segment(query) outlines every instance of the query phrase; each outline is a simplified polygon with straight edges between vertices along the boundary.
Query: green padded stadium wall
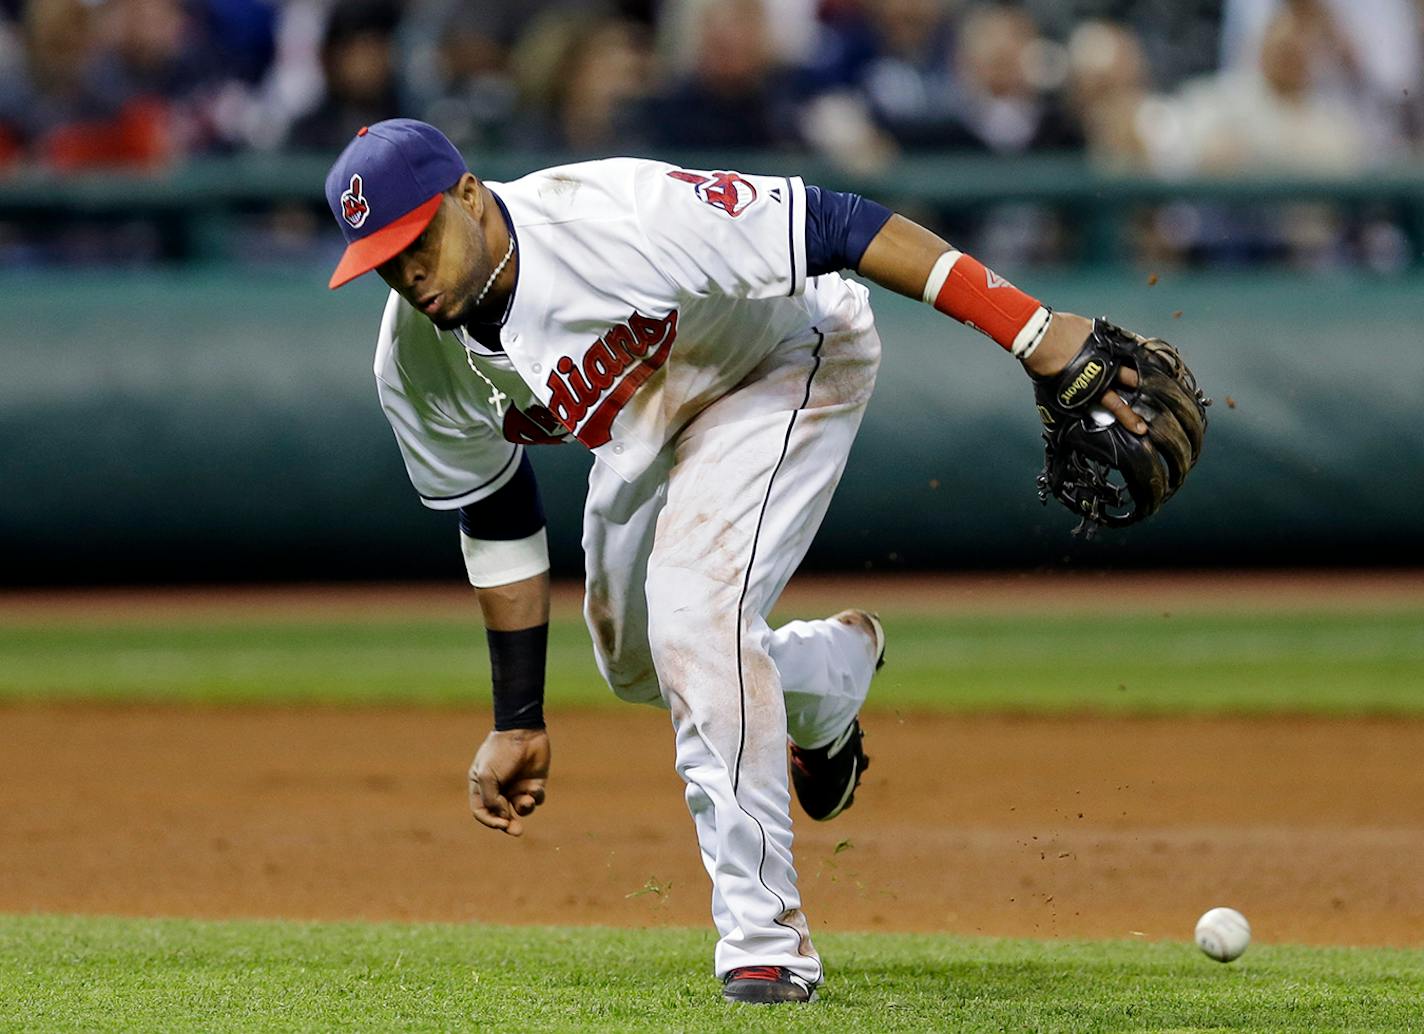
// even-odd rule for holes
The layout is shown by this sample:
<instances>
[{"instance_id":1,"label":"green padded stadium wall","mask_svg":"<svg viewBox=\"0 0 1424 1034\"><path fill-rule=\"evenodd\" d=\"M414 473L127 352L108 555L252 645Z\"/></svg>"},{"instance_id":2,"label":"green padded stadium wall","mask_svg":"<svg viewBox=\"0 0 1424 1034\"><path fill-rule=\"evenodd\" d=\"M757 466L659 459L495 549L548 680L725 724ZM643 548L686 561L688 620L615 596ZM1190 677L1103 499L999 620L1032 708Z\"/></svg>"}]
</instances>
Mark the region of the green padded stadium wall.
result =
<instances>
[{"instance_id":1,"label":"green padded stadium wall","mask_svg":"<svg viewBox=\"0 0 1424 1034\"><path fill-rule=\"evenodd\" d=\"M1424 387L1424 280L1246 274L1163 275L1154 287L1138 272L1026 275L1022 285L1066 309L1101 313L1180 344L1215 403L1205 456L1186 489L1153 522L1086 543L1071 538L1068 512L1036 502L1033 478L1041 462L1038 430L1026 383L1015 364L985 340L918 305L875 291L885 353L876 397L809 566L836 570L1127 565L1419 563L1424 515L1424 437L1417 415ZM323 269L281 275L215 268L186 273L6 274L0 281L6 304L0 351L0 559L6 584L112 580L462 577L454 519L417 504L374 396L369 365L385 290L371 277L337 293L325 290ZM575 573L587 453L571 445L536 450L557 569Z\"/></svg>"}]
</instances>

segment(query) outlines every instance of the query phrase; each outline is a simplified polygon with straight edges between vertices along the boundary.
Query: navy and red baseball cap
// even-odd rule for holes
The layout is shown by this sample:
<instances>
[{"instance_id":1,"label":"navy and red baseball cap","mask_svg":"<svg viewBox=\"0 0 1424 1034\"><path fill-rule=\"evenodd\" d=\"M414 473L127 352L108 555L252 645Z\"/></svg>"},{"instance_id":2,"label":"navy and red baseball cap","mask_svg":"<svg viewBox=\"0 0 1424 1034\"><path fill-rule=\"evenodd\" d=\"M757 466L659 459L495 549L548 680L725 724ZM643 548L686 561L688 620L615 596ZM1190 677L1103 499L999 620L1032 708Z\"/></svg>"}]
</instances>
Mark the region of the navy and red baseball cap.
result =
<instances>
[{"instance_id":1,"label":"navy and red baseball cap","mask_svg":"<svg viewBox=\"0 0 1424 1034\"><path fill-rule=\"evenodd\" d=\"M347 241L347 247L328 284L332 290L367 272L398 254L421 234L437 212L443 193L455 185L468 169L464 160L452 143L437 128L420 121L402 118L382 121L361 129L329 170L325 186L327 201Z\"/></svg>"}]
</instances>

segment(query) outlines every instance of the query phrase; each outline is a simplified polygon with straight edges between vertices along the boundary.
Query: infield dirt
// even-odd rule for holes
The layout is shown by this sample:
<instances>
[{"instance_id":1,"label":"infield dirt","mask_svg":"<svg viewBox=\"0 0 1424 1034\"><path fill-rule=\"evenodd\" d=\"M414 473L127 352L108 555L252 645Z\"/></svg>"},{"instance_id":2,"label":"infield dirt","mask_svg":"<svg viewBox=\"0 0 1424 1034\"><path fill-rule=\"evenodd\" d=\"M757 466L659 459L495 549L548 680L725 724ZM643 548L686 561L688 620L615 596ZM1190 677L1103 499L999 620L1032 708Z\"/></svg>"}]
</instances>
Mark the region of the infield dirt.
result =
<instances>
[{"instance_id":1,"label":"infield dirt","mask_svg":"<svg viewBox=\"0 0 1424 1034\"><path fill-rule=\"evenodd\" d=\"M467 813L463 773L488 717L477 711L34 706L0 707L0 911L642 925L708 925L708 889L673 767L667 716L649 709L552 715L554 765L548 802L520 841L476 827ZM872 764L853 809L827 826L797 818L797 852L806 907L815 928L922 930L1043 937L1188 938L1200 912L1225 903L1246 912L1262 942L1424 945L1424 721L1315 719L1130 719L901 716L881 713L867 722Z\"/></svg>"}]
</instances>

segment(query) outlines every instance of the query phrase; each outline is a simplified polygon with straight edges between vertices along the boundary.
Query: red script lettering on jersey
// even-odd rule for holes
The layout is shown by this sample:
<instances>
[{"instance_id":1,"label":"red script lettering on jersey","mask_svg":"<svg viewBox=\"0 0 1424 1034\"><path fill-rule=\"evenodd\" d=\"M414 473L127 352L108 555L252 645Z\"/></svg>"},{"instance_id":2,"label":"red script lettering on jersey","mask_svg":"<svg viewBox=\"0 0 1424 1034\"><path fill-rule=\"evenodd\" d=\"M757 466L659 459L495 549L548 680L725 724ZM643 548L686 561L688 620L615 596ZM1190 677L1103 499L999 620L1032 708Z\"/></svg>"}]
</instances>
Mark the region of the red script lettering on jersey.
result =
<instances>
[{"instance_id":1,"label":"red script lettering on jersey","mask_svg":"<svg viewBox=\"0 0 1424 1034\"><path fill-rule=\"evenodd\" d=\"M625 323L614 326L587 349L578 365L568 356L561 357L546 382L551 392L547 409L589 449L595 449L610 442L613 422L641 385L666 363L677 334L678 311L674 309L659 319L634 312Z\"/></svg>"},{"instance_id":2,"label":"red script lettering on jersey","mask_svg":"<svg viewBox=\"0 0 1424 1034\"><path fill-rule=\"evenodd\" d=\"M705 203L724 212L734 218L746 211L757 199L757 192L753 184L735 172L722 171L709 173L702 173L683 170L677 170L666 173L671 178L692 184L697 197Z\"/></svg>"}]
</instances>

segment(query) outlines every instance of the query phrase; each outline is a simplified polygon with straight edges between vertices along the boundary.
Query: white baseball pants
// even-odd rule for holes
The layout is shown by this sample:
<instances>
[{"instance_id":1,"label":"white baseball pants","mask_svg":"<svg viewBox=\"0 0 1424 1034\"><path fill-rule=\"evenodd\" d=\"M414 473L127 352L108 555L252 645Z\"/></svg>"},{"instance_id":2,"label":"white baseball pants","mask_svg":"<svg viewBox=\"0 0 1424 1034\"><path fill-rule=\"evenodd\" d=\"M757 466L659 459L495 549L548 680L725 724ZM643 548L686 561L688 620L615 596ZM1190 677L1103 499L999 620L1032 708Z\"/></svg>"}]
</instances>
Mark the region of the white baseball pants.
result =
<instances>
[{"instance_id":1,"label":"white baseball pants","mask_svg":"<svg viewBox=\"0 0 1424 1034\"><path fill-rule=\"evenodd\" d=\"M704 864L712 882L712 912L720 937L714 957L717 976L744 965L782 965L812 983L823 976L801 905L793 862L786 738L806 747L822 746L843 731L864 700L875 667L875 648L861 629L835 621L796 621L772 631L766 620L817 531L837 485L874 384L881 346L867 309L857 325L782 346L742 383L703 411L669 443L650 470L630 484L599 463L591 473L584 528L587 580L585 611L600 670L619 698L668 707L676 734L676 768L683 780Z\"/></svg>"}]
</instances>

